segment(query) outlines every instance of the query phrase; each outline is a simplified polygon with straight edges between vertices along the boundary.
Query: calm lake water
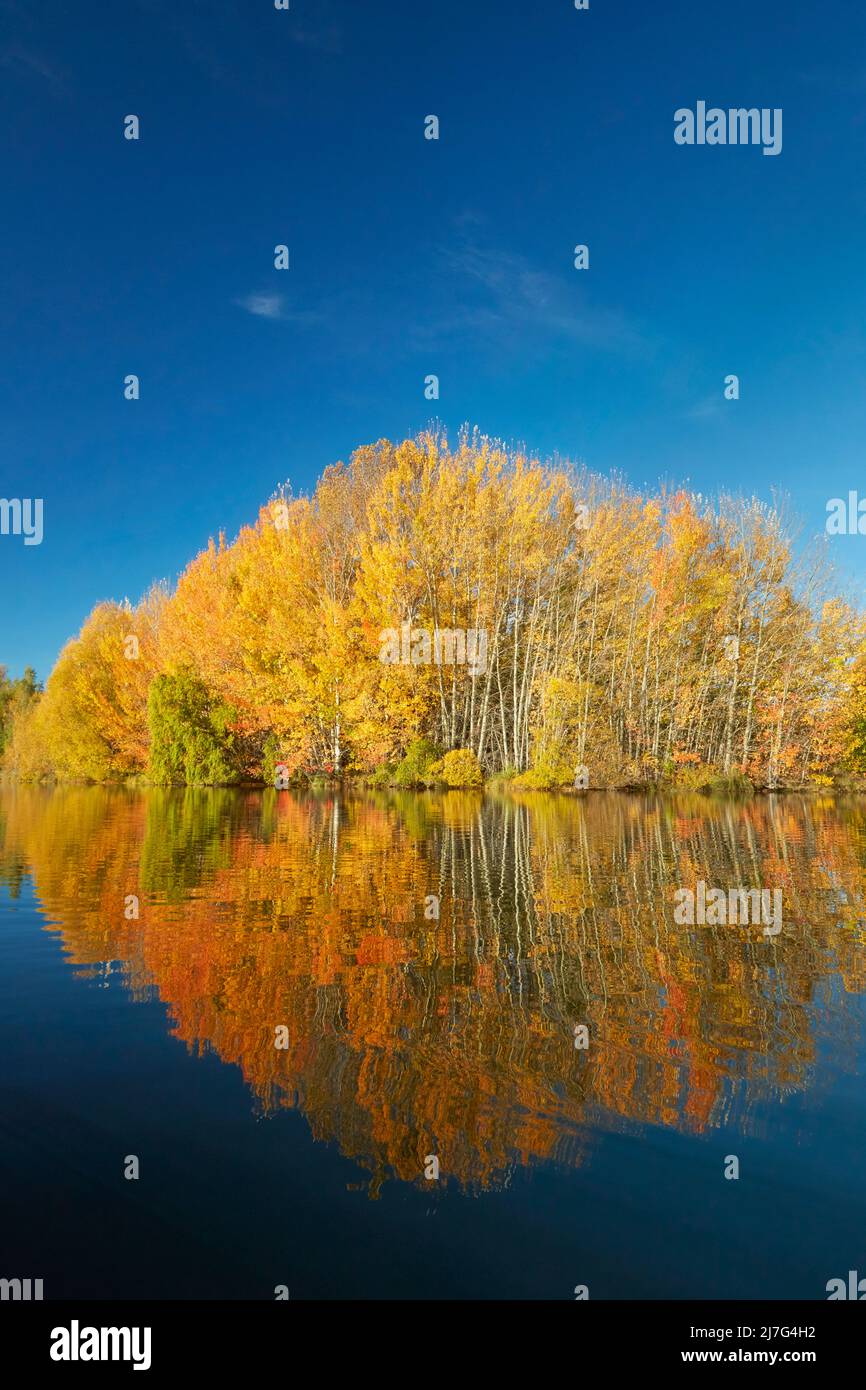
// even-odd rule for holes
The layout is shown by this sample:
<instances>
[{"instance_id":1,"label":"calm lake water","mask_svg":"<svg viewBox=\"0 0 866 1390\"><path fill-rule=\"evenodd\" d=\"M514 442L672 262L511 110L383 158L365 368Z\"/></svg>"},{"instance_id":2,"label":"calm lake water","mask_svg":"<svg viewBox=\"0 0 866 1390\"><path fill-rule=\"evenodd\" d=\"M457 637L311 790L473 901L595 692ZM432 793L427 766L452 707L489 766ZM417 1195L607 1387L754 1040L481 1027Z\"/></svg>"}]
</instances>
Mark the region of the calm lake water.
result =
<instances>
[{"instance_id":1,"label":"calm lake water","mask_svg":"<svg viewBox=\"0 0 866 1390\"><path fill-rule=\"evenodd\" d=\"M616 795L492 797L453 793L296 796L285 791L0 790L0 1205L0 1276L44 1278L46 1298L273 1298L279 1284L294 1298L571 1298L582 1283L592 1298L825 1298L828 1279L866 1268L866 1008L866 801L764 797L748 803ZM674 893L703 881L710 887L781 888L783 928L676 925ZM123 1177L128 1155L140 1160L139 1180ZM424 1177L429 1155L439 1159L439 1180ZM725 1179L728 1156L739 1158L739 1179Z\"/></svg>"}]
</instances>

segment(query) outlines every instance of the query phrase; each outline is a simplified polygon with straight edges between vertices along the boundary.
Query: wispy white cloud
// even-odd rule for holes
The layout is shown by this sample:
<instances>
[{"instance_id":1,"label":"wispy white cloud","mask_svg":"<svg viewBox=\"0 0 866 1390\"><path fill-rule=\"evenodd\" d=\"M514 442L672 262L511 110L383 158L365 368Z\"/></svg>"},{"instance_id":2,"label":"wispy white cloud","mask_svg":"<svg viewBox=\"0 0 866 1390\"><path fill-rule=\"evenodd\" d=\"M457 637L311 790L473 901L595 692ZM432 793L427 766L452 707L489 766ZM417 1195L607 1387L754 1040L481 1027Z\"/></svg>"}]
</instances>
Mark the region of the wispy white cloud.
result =
<instances>
[{"instance_id":1,"label":"wispy white cloud","mask_svg":"<svg viewBox=\"0 0 866 1390\"><path fill-rule=\"evenodd\" d=\"M322 321L322 316L316 312L292 310L287 306L285 296L277 293L251 293L234 301L235 304L253 316L276 321L290 322L302 326L312 326Z\"/></svg>"},{"instance_id":2,"label":"wispy white cloud","mask_svg":"<svg viewBox=\"0 0 866 1390\"><path fill-rule=\"evenodd\" d=\"M523 256L466 238L454 246L438 248L441 314L432 318L419 331L431 338L455 333L484 335L502 342L510 337L554 344L582 345L604 351L642 353L652 347L641 328L620 310L593 304L577 270L571 281L566 271L561 274L539 269Z\"/></svg>"},{"instance_id":3,"label":"wispy white cloud","mask_svg":"<svg viewBox=\"0 0 866 1390\"><path fill-rule=\"evenodd\" d=\"M33 73L55 86L62 86L62 79L56 68L39 53L19 43L6 43L0 49L0 68L18 69Z\"/></svg>"},{"instance_id":4,"label":"wispy white cloud","mask_svg":"<svg viewBox=\"0 0 866 1390\"><path fill-rule=\"evenodd\" d=\"M283 296L276 294L251 294L234 302L243 309L255 316L271 319L281 319L283 309Z\"/></svg>"}]
</instances>

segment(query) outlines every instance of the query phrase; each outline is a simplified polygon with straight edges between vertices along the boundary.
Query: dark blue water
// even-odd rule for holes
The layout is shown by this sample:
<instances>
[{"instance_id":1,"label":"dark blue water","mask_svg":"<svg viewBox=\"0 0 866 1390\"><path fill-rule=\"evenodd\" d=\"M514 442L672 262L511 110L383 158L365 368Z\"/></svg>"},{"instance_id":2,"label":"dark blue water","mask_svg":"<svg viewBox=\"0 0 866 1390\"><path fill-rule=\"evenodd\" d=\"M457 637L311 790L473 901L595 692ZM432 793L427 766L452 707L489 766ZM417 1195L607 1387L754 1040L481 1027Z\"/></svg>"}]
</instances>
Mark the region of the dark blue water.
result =
<instances>
[{"instance_id":1,"label":"dark blue water","mask_svg":"<svg viewBox=\"0 0 866 1390\"><path fill-rule=\"evenodd\" d=\"M866 1268L864 1051L866 936L858 914L866 871L861 807L796 802L665 807L629 797L516 803L457 797L298 799L266 793L139 793L6 791L0 807L0 1056L2 1060L0 1276L43 1278L46 1298L271 1298L280 1284L295 1298L565 1298L584 1283L593 1298L825 1298L828 1279ZM789 915L778 941L730 928L686 931L672 924L672 892L689 861L711 882L742 881L741 850L782 878ZM573 1048L573 1024L585 1020L591 1033L586 1053ZM440 894L440 920L424 919L425 889ZM286 1022L291 1047L274 1050L273 1027ZM440 1179L424 1178L426 1154L440 1156ZM123 917L127 893L140 897L139 919ZM740 1179L724 1179L726 1156L739 1157ZM139 1157L139 1179L124 1178L126 1156Z\"/></svg>"}]
</instances>

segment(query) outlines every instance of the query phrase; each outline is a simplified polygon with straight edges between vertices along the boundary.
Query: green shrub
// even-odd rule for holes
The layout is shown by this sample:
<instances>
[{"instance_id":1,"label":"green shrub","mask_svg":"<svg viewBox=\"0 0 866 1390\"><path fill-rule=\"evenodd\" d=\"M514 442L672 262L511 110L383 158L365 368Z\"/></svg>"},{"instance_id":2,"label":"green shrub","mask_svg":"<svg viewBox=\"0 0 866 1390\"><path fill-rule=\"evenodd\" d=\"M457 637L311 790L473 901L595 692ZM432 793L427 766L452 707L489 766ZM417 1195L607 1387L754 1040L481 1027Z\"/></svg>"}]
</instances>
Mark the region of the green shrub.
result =
<instances>
[{"instance_id":1,"label":"green shrub","mask_svg":"<svg viewBox=\"0 0 866 1390\"><path fill-rule=\"evenodd\" d=\"M512 765L508 765L500 771L493 774L487 780L487 787L494 790L503 790L509 786L516 780L519 775L518 769Z\"/></svg>"},{"instance_id":2,"label":"green shrub","mask_svg":"<svg viewBox=\"0 0 866 1390\"><path fill-rule=\"evenodd\" d=\"M735 771L726 775L722 774L712 780L710 784L710 789L713 793L729 797L747 797L753 795L754 787L750 779L740 771Z\"/></svg>"},{"instance_id":3,"label":"green shrub","mask_svg":"<svg viewBox=\"0 0 866 1390\"><path fill-rule=\"evenodd\" d=\"M265 739L262 748L262 778L266 785L274 786L276 779L276 766L282 762L280 743L276 735L270 732Z\"/></svg>"},{"instance_id":4,"label":"green shrub","mask_svg":"<svg viewBox=\"0 0 866 1390\"><path fill-rule=\"evenodd\" d=\"M365 771L358 776L357 780L360 785L382 790L394 785L395 765L386 762L370 771Z\"/></svg>"},{"instance_id":5,"label":"green shrub","mask_svg":"<svg viewBox=\"0 0 866 1390\"><path fill-rule=\"evenodd\" d=\"M164 784L207 785L227 784L238 780L239 772L237 742L231 727L237 715L231 706L215 698L203 683L190 671L182 670L175 674L158 676L151 685L148 696L148 721L150 736L149 774L151 781Z\"/></svg>"},{"instance_id":6,"label":"green shrub","mask_svg":"<svg viewBox=\"0 0 866 1390\"><path fill-rule=\"evenodd\" d=\"M411 742L402 760L393 772L392 782L397 786L409 788L424 784L432 764L440 758L439 751L433 743L425 738L418 738Z\"/></svg>"}]
</instances>

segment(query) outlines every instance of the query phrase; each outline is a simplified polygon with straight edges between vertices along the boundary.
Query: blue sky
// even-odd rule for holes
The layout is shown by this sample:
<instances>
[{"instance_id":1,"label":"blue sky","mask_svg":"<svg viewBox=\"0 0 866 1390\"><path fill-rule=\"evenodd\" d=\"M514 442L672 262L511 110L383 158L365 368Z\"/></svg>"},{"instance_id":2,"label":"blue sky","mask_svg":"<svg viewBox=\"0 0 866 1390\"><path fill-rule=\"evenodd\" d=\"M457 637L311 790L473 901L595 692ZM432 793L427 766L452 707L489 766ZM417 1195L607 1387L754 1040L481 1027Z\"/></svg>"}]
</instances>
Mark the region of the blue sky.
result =
<instances>
[{"instance_id":1,"label":"blue sky","mask_svg":"<svg viewBox=\"0 0 866 1390\"><path fill-rule=\"evenodd\" d=\"M687 481L700 490L786 491L807 535L823 531L827 498L866 487L866 7L854 0L731 0L723 7L684 1L593 0L585 13L568 0L442 0L422 6L387 0L293 0L287 14L267 0L127 0L121 5L0 0L0 109L3 131L3 253L0 259L0 497L43 497L46 533L41 547L0 535L0 661L17 674L29 662L45 678L62 644L100 598L138 598L154 578L172 579L220 528L233 536L284 479L308 491L322 468L366 441L415 433L435 414L452 431L468 420L487 433L625 474L635 485ZM783 153L766 158L759 147L680 147L673 142L675 109L708 105L783 108ZM832 541L848 590L863 599L866 536ZM141 376L141 400L123 400L126 374ZM574 244L590 245L590 270L573 269ZM140 116L141 140L123 139L123 118ZM291 270L273 269L276 244L290 246ZM740 376L741 400L723 400L727 374ZM424 400L424 378L440 376L439 403ZM441 120L439 142L423 139L427 114Z\"/></svg>"}]
</instances>

